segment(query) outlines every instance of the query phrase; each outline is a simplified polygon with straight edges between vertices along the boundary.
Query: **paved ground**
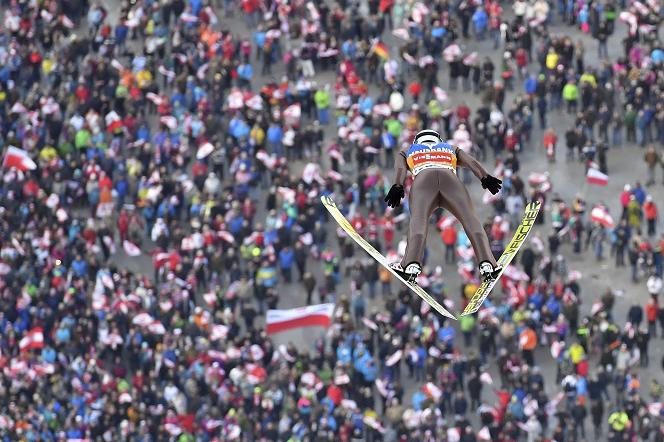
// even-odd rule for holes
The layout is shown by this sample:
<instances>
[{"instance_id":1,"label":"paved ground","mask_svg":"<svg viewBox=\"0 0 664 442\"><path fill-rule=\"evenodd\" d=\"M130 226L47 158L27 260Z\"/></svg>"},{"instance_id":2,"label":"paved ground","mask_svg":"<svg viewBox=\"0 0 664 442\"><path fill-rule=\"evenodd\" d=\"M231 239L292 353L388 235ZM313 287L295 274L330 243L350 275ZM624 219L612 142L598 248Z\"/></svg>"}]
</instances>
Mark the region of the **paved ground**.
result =
<instances>
[{"instance_id":1,"label":"paved ground","mask_svg":"<svg viewBox=\"0 0 664 442\"><path fill-rule=\"evenodd\" d=\"M619 213L618 195L625 183L632 182L645 176L645 166L642 160L643 151L638 147L630 144L611 150L608 156L610 182L608 187L586 186L584 178L584 166L577 162L564 163L564 153L559 148L559 160L554 166L547 162L541 143L542 132L537 127L533 131L532 142L520 156L523 177L527 177L530 172L550 172L555 191L568 203L578 193L590 203L601 202L607 203L614 215ZM571 245L562 245L561 252L567 257L569 268L582 272L582 314L589 311L593 300L608 287L624 290L625 296L617 299L614 312L619 321L623 322L631 302L644 303L647 297L645 282L635 285L630 282L628 269L615 269L610 260L597 264L591 251L578 255L571 254ZM586 49L586 65L597 65L597 44L590 37L571 27L555 25L550 28L550 33L556 35L570 35L575 41L580 38ZM311 345L323 332L318 329L285 333L275 336L276 343L294 342L298 347ZM661 377L660 361L664 353L661 343L658 338L651 343L651 370L642 371L642 385L647 386L651 377ZM302 306L305 302L304 294L297 285L286 285L281 292L280 308ZM494 51L489 41L479 42L468 40L461 42L466 52L477 50L482 58L489 54L496 66L500 66L501 51ZM546 349L541 349L535 359L542 367L547 380L547 392L551 393L558 388L552 383L555 375L555 365ZM126 257L121 250L115 259L139 271L152 275L151 260L146 256L135 258ZM554 112L549 115L549 124L557 131L560 140L573 121L567 114ZM614 60L622 51L621 39L625 34L625 25L619 24L608 45L610 57ZM443 246L437 235L430 235L428 243L431 265L443 261ZM481 218L492 215L492 209L481 204L482 189L476 181L469 189L475 200ZM249 35L242 20L225 18L220 11L219 17L224 28ZM470 94L450 93L451 103L459 103L462 99L473 109L477 108L479 101L477 96ZM444 268L448 287L455 291L459 285L459 278L455 268ZM664 188L659 174L657 185L649 189L657 203L664 201ZM115 23L117 0L103 0L111 16L111 23ZM442 88L447 89L448 83L447 66L443 66L439 74ZM329 73L317 76L316 81L320 84L331 81L334 77ZM523 89L518 84L513 92L509 93L505 102L507 107L516 93ZM385 36L386 43L393 49L399 43L391 36ZM541 232L543 237L548 233L549 223L535 230ZM328 141L336 131L331 124L326 131ZM269 78L259 76L253 85L257 86ZM279 79L282 72L275 68L272 78ZM341 286L341 292L351 293L346 283ZM420 385L408 384L407 389L412 391ZM375 306L382 307L382 300L378 299ZM497 369L492 361L491 371ZM303 164L296 164L294 168L301 168ZM364 253L358 249L357 257ZM659 231L664 226L660 220Z\"/></svg>"}]
</instances>

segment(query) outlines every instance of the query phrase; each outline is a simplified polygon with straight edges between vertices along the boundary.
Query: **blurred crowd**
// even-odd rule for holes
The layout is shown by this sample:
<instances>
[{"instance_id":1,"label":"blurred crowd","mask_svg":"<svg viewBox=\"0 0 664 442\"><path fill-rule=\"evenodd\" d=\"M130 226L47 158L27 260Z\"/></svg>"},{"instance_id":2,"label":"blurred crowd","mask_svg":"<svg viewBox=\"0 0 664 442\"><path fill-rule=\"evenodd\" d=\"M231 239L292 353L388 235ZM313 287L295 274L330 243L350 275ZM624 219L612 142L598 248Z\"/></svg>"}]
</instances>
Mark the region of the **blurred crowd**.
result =
<instances>
[{"instance_id":1,"label":"blurred crowd","mask_svg":"<svg viewBox=\"0 0 664 442\"><path fill-rule=\"evenodd\" d=\"M0 439L4 441L380 441L495 441L664 440L661 412L662 387L653 376L642 385L643 368L658 374L661 362L648 359L650 341L664 336L664 305L660 304L664 239L652 190L664 183L664 53L658 31L662 9L659 1L418 1L382 0L324 2L243 0L3 1L0 37L0 149L4 158L0 172ZM494 212L485 225L496 257L502 252L529 199L544 202L536 231L478 314L453 323L437 315L358 248L327 215L319 196L331 195L360 234L391 258L403 253L402 227L409 205L387 210L384 201L393 153L423 128L431 128L484 161L505 184L502 193L482 199ZM443 241L444 263L427 256L419 284L453 310L460 311L479 284L469 240L453 217L437 212L429 241ZM608 176L607 157L619 149L635 151L634 179L615 195L623 212L611 214L606 202L561 198L549 175L521 171L522 155L547 156L551 168L579 167ZM262 326L266 310L322 302L335 302L334 324L310 346L278 345ZM614 312L615 298L630 295L610 288L600 295L583 291L583 276L566 262L570 254L588 254L612 268L630 266L634 292L648 290L647 304L633 303L626 315ZM488 39L499 57L465 50L467 41ZM552 128L563 116L574 123L562 134ZM460 287L450 287L445 276L456 271L463 281ZM544 376L541 367L556 364L556 379ZM462 96L472 94L480 104L471 108ZM623 46L609 59L608 43ZM563 35L548 31L555 24L567 30ZM597 47L583 47L585 33ZM463 169L459 176L469 184L471 175ZM582 314L582 301L593 308Z\"/></svg>"}]
</instances>

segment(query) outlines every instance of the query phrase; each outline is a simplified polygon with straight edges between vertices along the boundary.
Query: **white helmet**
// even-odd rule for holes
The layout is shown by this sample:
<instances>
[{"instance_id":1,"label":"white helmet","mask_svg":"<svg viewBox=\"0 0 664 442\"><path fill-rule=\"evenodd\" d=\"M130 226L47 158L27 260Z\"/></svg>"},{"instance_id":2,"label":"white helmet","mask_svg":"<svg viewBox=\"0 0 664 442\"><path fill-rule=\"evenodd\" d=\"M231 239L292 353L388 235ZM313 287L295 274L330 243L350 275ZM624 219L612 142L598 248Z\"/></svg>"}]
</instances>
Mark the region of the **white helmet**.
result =
<instances>
[{"instance_id":1,"label":"white helmet","mask_svg":"<svg viewBox=\"0 0 664 442\"><path fill-rule=\"evenodd\" d=\"M417 133L414 139L413 144L421 144L431 146L438 144L442 142L442 140L438 132L430 129L426 129Z\"/></svg>"}]
</instances>

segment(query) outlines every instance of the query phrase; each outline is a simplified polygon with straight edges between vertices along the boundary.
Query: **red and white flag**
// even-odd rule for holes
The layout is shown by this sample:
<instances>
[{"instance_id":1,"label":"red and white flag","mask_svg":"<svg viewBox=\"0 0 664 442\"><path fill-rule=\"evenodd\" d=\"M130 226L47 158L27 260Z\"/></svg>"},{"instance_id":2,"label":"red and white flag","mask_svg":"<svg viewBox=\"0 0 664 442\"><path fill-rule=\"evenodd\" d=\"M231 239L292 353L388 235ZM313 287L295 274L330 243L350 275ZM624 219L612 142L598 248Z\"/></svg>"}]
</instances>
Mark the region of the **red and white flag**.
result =
<instances>
[{"instance_id":1,"label":"red and white flag","mask_svg":"<svg viewBox=\"0 0 664 442\"><path fill-rule=\"evenodd\" d=\"M227 231L223 230L217 232L218 237L229 243L233 244L235 241L235 239L231 233Z\"/></svg>"},{"instance_id":2,"label":"red and white flag","mask_svg":"<svg viewBox=\"0 0 664 442\"><path fill-rule=\"evenodd\" d=\"M164 65L160 65L158 68L158 72L170 79L175 78L176 75L174 71L167 69ZM151 94L149 93L145 95L147 98L152 100L157 105L161 104L159 103L158 103L153 100L149 97L146 96Z\"/></svg>"},{"instance_id":3,"label":"red and white flag","mask_svg":"<svg viewBox=\"0 0 664 442\"><path fill-rule=\"evenodd\" d=\"M140 256L141 252L140 248L133 243L127 240L123 241L123 248L126 254L132 257Z\"/></svg>"},{"instance_id":4,"label":"red and white flag","mask_svg":"<svg viewBox=\"0 0 664 442\"><path fill-rule=\"evenodd\" d=\"M586 179L587 183L592 184L601 185L599 186L604 186L608 185L608 176L598 170L593 168L589 168L587 172Z\"/></svg>"},{"instance_id":5,"label":"red and white flag","mask_svg":"<svg viewBox=\"0 0 664 442\"><path fill-rule=\"evenodd\" d=\"M53 374L55 373L55 365L52 363L44 363L36 365L33 368L36 374L41 377L41 376Z\"/></svg>"},{"instance_id":6,"label":"red and white flag","mask_svg":"<svg viewBox=\"0 0 664 442\"><path fill-rule=\"evenodd\" d=\"M373 321L365 317L363 317L362 320L363 324L368 328L377 332L378 328L377 324Z\"/></svg>"},{"instance_id":7,"label":"red and white flag","mask_svg":"<svg viewBox=\"0 0 664 442\"><path fill-rule=\"evenodd\" d=\"M326 177L331 179L337 182L339 182L343 180L343 175L335 171L331 170L329 170L326 175Z\"/></svg>"},{"instance_id":8,"label":"red and white flag","mask_svg":"<svg viewBox=\"0 0 664 442\"><path fill-rule=\"evenodd\" d=\"M423 393L437 402L440 398L442 395L442 390L434 384L431 382L426 383L422 388Z\"/></svg>"},{"instance_id":9,"label":"red and white flag","mask_svg":"<svg viewBox=\"0 0 664 442\"><path fill-rule=\"evenodd\" d=\"M162 335L166 333L166 330L163 324L158 320L154 320L152 323L147 326L148 331L154 334Z\"/></svg>"},{"instance_id":10,"label":"red and white flag","mask_svg":"<svg viewBox=\"0 0 664 442\"><path fill-rule=\"evenodd\" d=\"M35 327L26 333L26 335L21 339L19 343L19 347L21 352L36 349L40 349L44 347L44 338L43 329L40 327Z\"/></svg>"},{"instance_id":11,"label":"red and white flag","mask_svg":"<svg viewBox=\"0 0 664 442\"><path fill-rule=\"evenodd\" d=\"M615 223L613 219L605 208L601 206L597 206L592 209L591 214L591 221L596 222L605 227L610 228L615 227Z\"/></svg>"},{"instance_id":12,"label":"red and white flag","mask_svg":"<svg viewBox=\"0 0 664 442\"><path fill-rule=\"evenodd\" d=\"M228 335L229 327L225 325L221 324L216 324L211 327L210 340L213 341L217 340L226 339L227 335Z\"/></svg>"},{"instance_id":13,"label":"red and white flag","mask_svg":"<svg viewBox=\"0 0 664 442\"><path fill-rule=\"evenodd\" d=\"M21 171L33 170L37 168L37 164L32 160L27 152L21 149L17 148L13 146L9 146L6 152L3 160L2 167L9 169L13 167Z\"/></svg>"},{"instance_id":14,"label":"red and white flag","mask_svg":"<svg viewBox=\"0 0 664 442\"><path fill-rule=\"evenodd\" d=\"M477 436L479 440L483 441L487 441L491 440L491 436L489 428L485 426L478 432Z\"/></svg>"},{"instance_id":15,"label":"red and white flag","mask_svg":"<svg viewBox=\"0 0 664 442\"><path fill-rule=\"evenodd\" d=\"M177 129L178 125L178 123L176 117L169 115L165 116L160 117L160 123L165 125L166 126L171 130L173 130Z\"/></svg>"},{"instance_id":16,"label":"red and white flag","mask_svg":"<svg viewBox=\"0 0 664 442\"><path fill-rule=\"evenodd\" d=\"M332 322L332 316L334 309L334 304L329 303L325 304L320 304L285 310L268 310L266 317L266 328L267 334L274 334L289 330L307 327L316 326L329 327Z\"/></svg>"},{"instance_id":17,"label":"red and white flag","mask_svg":"<svg viewBox=\"0 0 664 442\"><path fill-rule=\"evenodd\" d=\"M60 18L61 24L65 27L69 29L73 29L75 28L75 24L70 18L63 14Z\"/></svg>"},{"instance_id":18,"label":"red and white flag","mask_svg":"<svg viewBox=\"0 0 664 442\"><path fill-rule=\"evenodd\" d=\"M531 278L523 271L512 265L509 265L504 272L504 276L512 280L517 281L527 281Z\"/></svg>"},{"instance_id":19,"label":"red and white flag","mask_svg":"<svg viewBox=\"0 0 664 442\"><path fill-rule=\"evenodd\" d=\"M9 417L0 415L0 429L11 428L13 428L14 424L13 420Z\"/></svg>"},{"instance_id":20,"label":"red and white flag","mask_svg":"<svg viewBox=\"0 0 664 442\"><path fill-rule=\"evenodd\" d=\"M401 39L407 41L410 39L410 35L408 30L405 28L397 28L399 29L395 29L392 31L392 35L396 36L396 37Z\"/></svg>"},{"instance_id":21,"label":"red and white flag","mask_svg":"<svg viewBox=\"0 0 664 442\"><path fill-rule=\"evenodd\" d=\"M132 322L134 325L138 325L142 327L146 327L153 323L155 320L151 315L145 312L144 312L137 315L133 318Z\"/></svg>"},{"instance_id":22,"label":"red and white flag","mask_svg":"<svg viewBox=\"0 0 664 442\"><path fill-rule=\"evenodd\" d=\"M403 354L403 350L397 350L396 352L389 357L388 358L385 363L386 366L390 367L398 363L401 359Z\"/></svg>"}]
</instances>

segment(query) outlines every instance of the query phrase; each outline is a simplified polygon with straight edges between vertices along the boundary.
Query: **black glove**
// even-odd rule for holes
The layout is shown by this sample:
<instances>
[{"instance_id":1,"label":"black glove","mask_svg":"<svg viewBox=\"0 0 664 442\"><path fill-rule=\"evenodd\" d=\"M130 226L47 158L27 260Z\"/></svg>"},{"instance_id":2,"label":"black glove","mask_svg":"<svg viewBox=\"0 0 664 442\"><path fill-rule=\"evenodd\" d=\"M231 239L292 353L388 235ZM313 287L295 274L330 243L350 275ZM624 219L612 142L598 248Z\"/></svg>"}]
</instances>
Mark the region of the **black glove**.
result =
<instances>
[{"instance_id":1,"label":"black glove","mask_svg":"<svg viewBox=\"0 0 664 442\"><path fill-rule=\"evenodd\" d=\"M502 181L494 176L488 175L481 179L482 187L489 190L493 195L497 194L500 190L502 186Z\"/></svg>"},{"instance_id":2,"label":"black glove","mask_svg":"<svg viewBox=\"0 0 664 442\"><path fill-rule=\"evenodd\" d=\"M398 184L394 184L390 189L387 194L384 200L389 207L395 208L399 205L401 200L405 194L404 187Z\"/></svg>"}]
</instances>

